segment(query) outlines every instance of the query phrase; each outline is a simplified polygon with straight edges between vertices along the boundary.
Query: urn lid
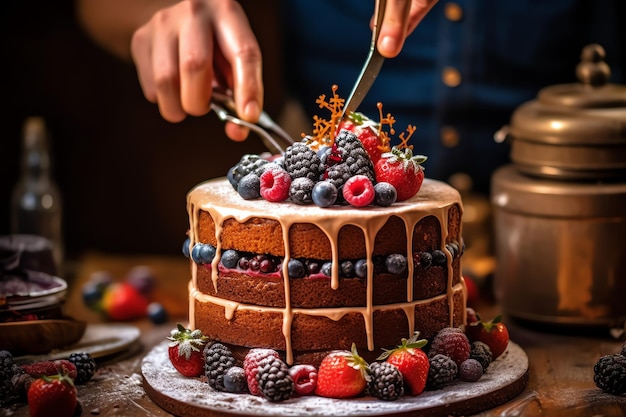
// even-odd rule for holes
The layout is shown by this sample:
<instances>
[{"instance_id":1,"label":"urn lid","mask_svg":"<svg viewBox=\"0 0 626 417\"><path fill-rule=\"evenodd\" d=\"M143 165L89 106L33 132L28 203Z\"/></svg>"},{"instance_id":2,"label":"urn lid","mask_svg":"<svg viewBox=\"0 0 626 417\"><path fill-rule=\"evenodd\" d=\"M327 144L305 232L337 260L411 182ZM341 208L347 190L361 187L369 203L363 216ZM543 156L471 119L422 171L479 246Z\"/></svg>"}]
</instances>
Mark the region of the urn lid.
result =
<instances>
[{"instance_id":1,"label":"urn lid","mask_svg":"<svg viewBox=\"0 0 626 417\"><path fill-rule=\"evenodd\" d=\"M592 43L583 49L580 62L575 69L579 83L552 85L540 90L536 99L525 103L518 107L513 114L510 125L496 134L496 140L506 138L512 139L511 158L523 172L562 179L593 178L604 178L623 174L626 170L626 85L608 83L611 71L605 60L605 52L602 46Z\"/></svg>"}]
</instances>

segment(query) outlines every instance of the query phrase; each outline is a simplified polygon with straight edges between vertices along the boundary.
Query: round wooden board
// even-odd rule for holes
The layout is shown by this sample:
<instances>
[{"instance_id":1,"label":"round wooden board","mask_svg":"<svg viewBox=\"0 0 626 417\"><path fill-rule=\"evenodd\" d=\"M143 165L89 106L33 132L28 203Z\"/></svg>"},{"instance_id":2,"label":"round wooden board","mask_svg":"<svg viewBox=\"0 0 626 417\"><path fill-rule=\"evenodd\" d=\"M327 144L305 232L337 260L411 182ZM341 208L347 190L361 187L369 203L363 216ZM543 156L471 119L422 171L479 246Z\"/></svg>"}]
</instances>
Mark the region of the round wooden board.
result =
<instances>
[{"instance_id":1,"label":"round wooden board","mask_svg":"<svg viewBox=\"0 0 626 417\"><path fill-rule=\"evenodd\" d=\"M480 412L504 403L519 395L525 389L528 379L528 359L526 353L516 344L510 343L506 352L489 366L487 373L477 382L471 383L458 381L440 390L425 392L417 396L405 396L395 401L383 401L370 397L342 400L331 399L314 396L295 398L279 403L272 403L258 396L217 392L198 378L188 378L179 374L170 363L167 352L167 342L163 342L152 349L143 359L142 366L143 386L149 397L162 408L175 415L193 417L228 417L241 416L264 417L299 416L314 417L425 416L467 415Z\"/></svg>"}]
</instances>

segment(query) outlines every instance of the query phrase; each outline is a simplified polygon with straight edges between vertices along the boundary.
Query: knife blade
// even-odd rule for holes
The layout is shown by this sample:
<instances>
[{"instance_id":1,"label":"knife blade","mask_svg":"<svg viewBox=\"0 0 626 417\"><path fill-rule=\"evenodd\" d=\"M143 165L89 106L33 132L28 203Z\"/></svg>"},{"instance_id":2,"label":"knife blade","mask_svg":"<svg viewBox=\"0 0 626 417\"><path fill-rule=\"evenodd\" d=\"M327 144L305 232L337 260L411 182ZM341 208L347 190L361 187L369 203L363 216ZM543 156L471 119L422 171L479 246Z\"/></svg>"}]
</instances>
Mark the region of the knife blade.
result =
<instances>
[{"instance_id":1,"label":"knife blade","mask_svg":"<svg viewBox=\"0 0 626 417\"><path fill-rule=\"evenodd\" d=\"M364 65L348 99L346 100L340 120L342 120L345 116L351 112L356 111L373 84L379 73L385 59L378 51L377 47L377 43L386 5L386 0L376 0L375 11L374 26L372 32L372 38L369 52Z\"/></svg>"}]
</instances>

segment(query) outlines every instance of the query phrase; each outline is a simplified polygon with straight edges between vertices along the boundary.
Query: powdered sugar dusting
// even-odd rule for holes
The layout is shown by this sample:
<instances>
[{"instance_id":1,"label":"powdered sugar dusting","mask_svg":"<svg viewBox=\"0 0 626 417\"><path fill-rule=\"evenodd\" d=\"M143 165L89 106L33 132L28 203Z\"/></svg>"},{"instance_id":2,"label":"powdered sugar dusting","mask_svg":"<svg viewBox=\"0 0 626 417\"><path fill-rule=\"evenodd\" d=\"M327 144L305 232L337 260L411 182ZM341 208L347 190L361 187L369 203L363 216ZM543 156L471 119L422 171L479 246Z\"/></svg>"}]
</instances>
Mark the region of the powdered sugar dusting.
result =
<instances>
[{"instance_id":1,"label":"powdered sugar dusting","mask_svg":"<svg viewBox=\"0 0 626 417\"><path fill-rule=\"evenodd\" d=\"M381 401L371 397L365 397L348 400L337 400L314 396L295 398L279 403L272 403L261 397L245 394L232 394L215 391L199 378L188 378L179 374L170 363L167 354L167 343L162 343L153 348L144 358L142 364L142 374L149 393L153 389L157 394L151 399L174 414L180 414L180 410L174 409L177 401L196 408L194 415L202 416L217 412L239 415L287 417L292 416L317 416L321 417L394 415L411 412L416 415L426 411L430 416L440 408L443 415L447 415L456 406L468 413L474 413L507 401L515 397L525 388L528 369L528 359L524 351L516 344L510 343L507 352L489 366L488 372L477 382L471 383L458 381L440 390L427 392L415 397L405 396L396 401ZM489 402L474 401L481 398L489 398Z\"/></svg>"}]
</instances>

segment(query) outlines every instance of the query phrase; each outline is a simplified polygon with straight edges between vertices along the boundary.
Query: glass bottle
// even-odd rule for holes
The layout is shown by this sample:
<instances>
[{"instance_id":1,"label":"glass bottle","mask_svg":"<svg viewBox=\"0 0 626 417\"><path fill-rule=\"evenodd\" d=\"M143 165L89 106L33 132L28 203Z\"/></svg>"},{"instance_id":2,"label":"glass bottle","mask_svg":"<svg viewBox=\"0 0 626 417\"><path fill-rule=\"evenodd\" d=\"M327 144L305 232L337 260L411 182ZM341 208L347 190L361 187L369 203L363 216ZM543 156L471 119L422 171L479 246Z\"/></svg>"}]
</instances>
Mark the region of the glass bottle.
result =
<instances>
[{"instance_id":1,"label":"glass bottle","mask_svg":"<svg viewBox=\"0 0 626 417\"><path fill-rule=\"evenodd\" d=\"M48 137L45 121L42 117L29 117L24 122L22 142L21 169L21 175L13 191L11 210L11 233L16 234L25 234L41 236L51 241L53 248L53 254L58 273L61 269L64 255L64 250L62 230L62 201L59 189L51 173L51 158L49 150Z\"/></svg>"}]
</instances>

